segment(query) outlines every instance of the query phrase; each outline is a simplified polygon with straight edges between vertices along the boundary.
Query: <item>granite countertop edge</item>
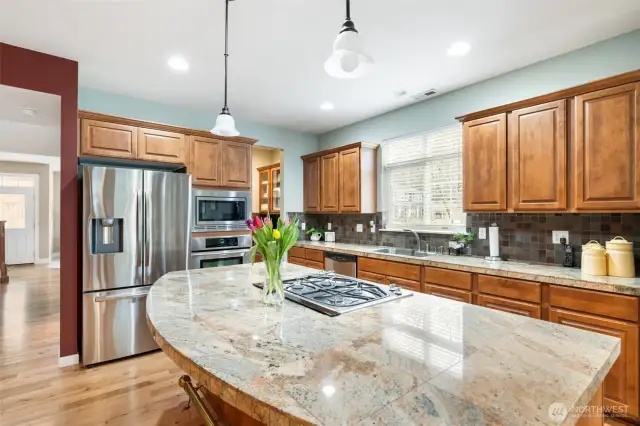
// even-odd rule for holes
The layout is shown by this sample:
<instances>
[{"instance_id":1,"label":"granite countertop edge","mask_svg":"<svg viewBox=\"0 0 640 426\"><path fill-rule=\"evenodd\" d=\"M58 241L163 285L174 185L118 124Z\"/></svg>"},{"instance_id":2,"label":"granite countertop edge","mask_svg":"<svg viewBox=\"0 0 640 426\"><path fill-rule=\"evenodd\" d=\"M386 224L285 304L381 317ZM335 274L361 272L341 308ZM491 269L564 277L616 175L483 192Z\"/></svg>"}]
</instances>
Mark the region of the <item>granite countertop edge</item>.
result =
<instances>
[{"instance_id":1,"label":"granite countertop edge","mask_svg":"<svg viewBox=\"0 0 640 426\"><path fill-rule=\"evenodd\" d=\"M635 296L640 296L640 278L623 278L607 276L594 276L582 273L581 269L514 261L490 262L478 257L438 255L434 254L424 258L418 258L409 256L383 253L378 253L374 251L387 247L368 245L326 242L298 241L295 246L299 247L367 257L376 259L393 261L489 275L527 280L578 288Z\"/></svg>"}]
</instances>

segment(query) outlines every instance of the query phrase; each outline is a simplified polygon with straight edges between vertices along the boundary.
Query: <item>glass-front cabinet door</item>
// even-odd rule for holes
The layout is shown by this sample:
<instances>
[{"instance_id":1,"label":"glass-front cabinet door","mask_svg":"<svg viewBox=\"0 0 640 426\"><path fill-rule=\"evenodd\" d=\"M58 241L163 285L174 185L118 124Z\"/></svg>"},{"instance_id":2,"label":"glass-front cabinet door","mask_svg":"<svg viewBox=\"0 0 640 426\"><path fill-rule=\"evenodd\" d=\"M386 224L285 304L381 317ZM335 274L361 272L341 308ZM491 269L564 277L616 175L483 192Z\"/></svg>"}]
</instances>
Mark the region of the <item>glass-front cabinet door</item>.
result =
<instances>
[{"instance_id":1,"label":"glass-front cabinet door","mask_svg":"<svg viewBox=\"0 0 640 426\"><path fill-rule=\"evenodd\" d=\"M259 194L259 207L260 213L268 213L270 209L270 170L264 170L259 172L259 188L258 186Z\"/></svg>"},{"instance_id":2,"label":"glass-front cabinet door","mask_svg":"<svg viewBox=\"0 0 640 426\"><path fill-rule=\"evenodd\" d=\"M271 212L279 213L281 208L281 172L280 167L276 167L278 168L271 169Z\"/></svg>"}]
</instances>

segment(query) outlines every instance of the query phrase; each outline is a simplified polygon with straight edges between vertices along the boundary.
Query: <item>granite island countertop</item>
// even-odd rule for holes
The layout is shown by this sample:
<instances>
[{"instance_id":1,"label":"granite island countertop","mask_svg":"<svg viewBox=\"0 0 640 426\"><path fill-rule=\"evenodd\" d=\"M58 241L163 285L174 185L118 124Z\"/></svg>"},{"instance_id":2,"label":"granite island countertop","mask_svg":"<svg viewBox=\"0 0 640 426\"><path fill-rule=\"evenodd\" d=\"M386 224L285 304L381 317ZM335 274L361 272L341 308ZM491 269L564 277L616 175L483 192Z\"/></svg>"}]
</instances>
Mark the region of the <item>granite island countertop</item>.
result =
<instances>
[{"instance_id":1,"label":"granite island countertop","mask_svg":"<svg viewBox=\"0 0 640 426\"><path fill-rule=\"evenodd\" d=\"M416 264L504 277L534 281L560 285L636 296L640 296L640 278L623 278L607 276L596 276L585 274L578 268L568 268L560 266L513 261L490 262L479 257L442 255L430 254L424 258L375 252L376 250L390 248L380 246L326 242L299 241L295 246L338 253L349 254L371 258Z\"/></svg>"},{"instance_id":2,"label":"granite island countertop","mask_svg":"<svg viewBox=\"0 0 640 426\"><path fill-rule=\"evenodd\" d=\"M329 317L289 301L280 308L264 306L260 300L261 291L251 283L264 281L264 266L257 264L204 269L170 273L158 280L150 290L147 303L148 322L160 347L187 373L223 400L256 419L270 425L479 425L490 424L537 425L574 424L578 419L572 415L554 420L549 416L548 407L555 402L570 408L588 404L620 352L620 339L419 293L409 297L334 317ZM318 272L301 266L285 264L282 271L285 279Z\"/></svg>"}]
</instances>

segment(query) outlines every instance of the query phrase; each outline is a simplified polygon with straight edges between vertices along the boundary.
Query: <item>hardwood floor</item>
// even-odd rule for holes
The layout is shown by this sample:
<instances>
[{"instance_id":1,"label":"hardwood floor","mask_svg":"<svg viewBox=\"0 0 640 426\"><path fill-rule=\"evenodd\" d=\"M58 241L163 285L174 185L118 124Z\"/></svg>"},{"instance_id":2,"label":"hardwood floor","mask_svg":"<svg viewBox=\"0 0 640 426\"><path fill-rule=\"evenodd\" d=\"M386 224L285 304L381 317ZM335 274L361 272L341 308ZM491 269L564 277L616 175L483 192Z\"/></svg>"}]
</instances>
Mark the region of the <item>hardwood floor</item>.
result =
<instances>
[{"instance_id":1,"label":"hardwood floor","mask_svg":"<svg viewBox=\"0 0 640 426\"><path fill-rule=\"evenodd\" d=\"M109 425L162 426L168 425L197 426L204 425L193 408L186 410L187 397L176 383L182 372L161 352L132 358L88 369L73 367L62 370L58 366L59 320L59 269L51 269L44 266L21 266L10 270L10 284L0 286L0 426L24 425L43 426Z\"/></svg>"}]
</instances>

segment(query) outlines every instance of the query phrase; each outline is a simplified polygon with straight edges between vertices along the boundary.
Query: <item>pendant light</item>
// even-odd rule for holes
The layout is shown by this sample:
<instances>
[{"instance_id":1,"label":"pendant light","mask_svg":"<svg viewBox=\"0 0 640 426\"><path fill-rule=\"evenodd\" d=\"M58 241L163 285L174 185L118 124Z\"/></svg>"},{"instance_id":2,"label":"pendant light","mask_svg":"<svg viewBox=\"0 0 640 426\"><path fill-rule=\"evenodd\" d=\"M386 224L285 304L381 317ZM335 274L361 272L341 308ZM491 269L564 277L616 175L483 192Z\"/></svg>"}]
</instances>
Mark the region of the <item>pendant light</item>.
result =
<instances>
[{"instance_id":1,"label":"pendant light","mask_svg":"<svg viewBox=\"0 0 640 426\"><path fill-rule=\"evenodd\" d=\"M350 8L350 0L346 0L346 19L338 36L334 42L333 47L333 53L329 59L324 63L325 70L330 76L341 79L349 79L358 78L364 75L372 66L374 62L371 56L364 52L363 42L351 19Z\"/></svg>"},{"instance_id":2,"label":"pendant light","mask_svg":"<svg viewBox=\"0 0 640 426\"><path fill-rule=\"evenodd\" d=\"M224 105L221 112L217 118L215 127L210 131L214 134L220 136L239 136L239 133L235 126L235 121L230 112L227 104L228 68L228 29L229 25L228 21L229 13L229 2L234 0L226 0L225 19L225 51L224 55L225 61L224 97Z\"/></svg>"}]
</instances>

